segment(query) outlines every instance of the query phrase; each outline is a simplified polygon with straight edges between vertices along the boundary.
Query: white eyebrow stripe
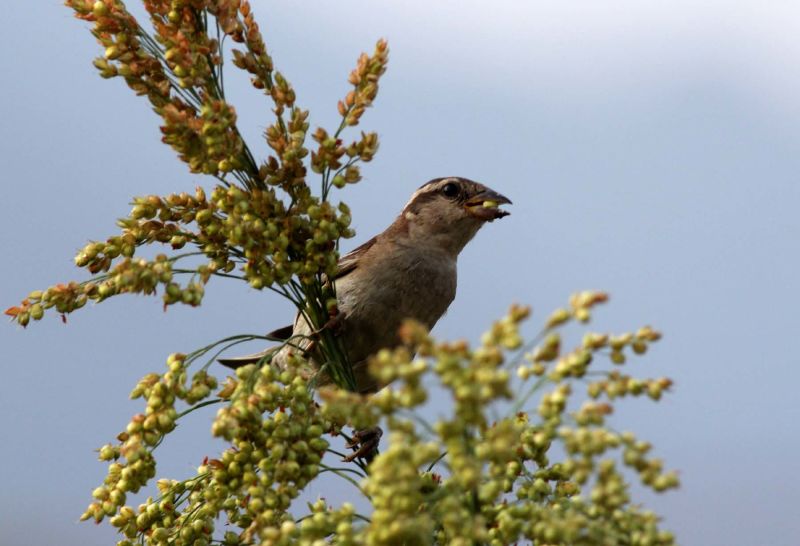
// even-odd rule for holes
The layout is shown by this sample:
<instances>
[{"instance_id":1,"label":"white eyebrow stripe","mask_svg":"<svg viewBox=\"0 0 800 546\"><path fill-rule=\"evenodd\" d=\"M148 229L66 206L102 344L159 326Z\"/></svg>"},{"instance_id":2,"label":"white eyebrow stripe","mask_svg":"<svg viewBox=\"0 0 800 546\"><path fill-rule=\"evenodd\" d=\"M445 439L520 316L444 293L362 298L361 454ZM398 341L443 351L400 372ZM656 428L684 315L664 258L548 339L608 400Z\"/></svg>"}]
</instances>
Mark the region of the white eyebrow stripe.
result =
<instances>
[{"instance_id":1,"label":"white eyebrow stripe","mask_svg":"<svg viewBox=\"0 0 800 546\"><path fill-rule=\"evenodd\" d=\"M442 184L448 182L452 180L452 178L448 178L444 179L441 179L427 183L414 192L409 200L404 207L403 210L406 210L412 202L414 202L420 195L437 191Z\"/></svg>"},{"instance_id":2,"label":"white eyebrow stripe","mask_svg":"<svg viewBox=\"0 0 800 546\"><path fill-rule=\"evenodd\" d=\"M475 183L465 178L454 176L450 177L444 177L431 180L417 189L403 208L403 211L406 211L410 204L416 200L420 195L435 192L437 191L445 185L449 183L460 183L464 182L471 183Z\"/></svg>"}]
</instances>

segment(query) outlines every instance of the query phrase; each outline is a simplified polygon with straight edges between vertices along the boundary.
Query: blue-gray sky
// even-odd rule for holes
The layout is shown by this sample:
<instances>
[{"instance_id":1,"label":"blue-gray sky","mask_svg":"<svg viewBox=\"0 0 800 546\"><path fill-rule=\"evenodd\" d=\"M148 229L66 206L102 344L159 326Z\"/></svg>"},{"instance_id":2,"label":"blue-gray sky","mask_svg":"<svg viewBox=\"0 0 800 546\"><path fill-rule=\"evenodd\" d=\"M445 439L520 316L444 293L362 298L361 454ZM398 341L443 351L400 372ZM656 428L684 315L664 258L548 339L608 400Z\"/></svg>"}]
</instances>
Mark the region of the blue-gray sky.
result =
<instances>
[{"instance_id":1,"label":"blue-gray sky","mask_svg":"<svg viewBox=\"0 0 800 546\"><path fill-rule=\"evenodd\" d=\"M435 331L440 337L474 339L514 301L532 304L540 318L580 288L601 288L612 292L612 303L597 314L597 329L629 329L648 322L665 332L665 338L635 367L644 375L668 375L676 381L674 392L658 404L624 403L615 424L643 432L670 467L679 469L684 487L667 495L638 497L660 513L683 545L795 544L800 532L800 481L797 471L800 366L795 345L800 297L797 287L800 187L800 9L793 2L435 2L255 2L267 44L315 123L331 126L354 59L382 36L390 39L391 61L375 108L364 117L364 127L380 132L382 147L375 161L365 168L365 181L340 195L352 205L357 236L347 249L384 228L416 187L432 177L457 174L482 181L514 199L513 215L484 229L461 256L458 298ZM187 190L210 181L191 176L159 140L157 117L118 80L101 81L90 63L99 50L85 27L57 2L12 2L4 8L0 141L3 197L0 225L4 266L0 272L3 308L32 290L85 275L72 266L72 256L87 240L110 236L133 195ZM136 379L161 368L168 352L192 349L229 332L262 332L285 323L291 310L269 294L215 282L200 309L173 308L165 314L153 298L121 297L72 315L67 326L52 317L25 330L9 324L0 328L2 350L0 543L10 546L48 543L109 544L114 532L76 521L105 472L91 450L111 440L140 407L126 398ZM208 420L200 416L182 427L172 445L165 445L159 476L186 476L215 445L208 441ZM269 105L240 79L230 90L246 134L259 154L265 150L258 137L269 119Z\"/></svg>"}]
</instances>

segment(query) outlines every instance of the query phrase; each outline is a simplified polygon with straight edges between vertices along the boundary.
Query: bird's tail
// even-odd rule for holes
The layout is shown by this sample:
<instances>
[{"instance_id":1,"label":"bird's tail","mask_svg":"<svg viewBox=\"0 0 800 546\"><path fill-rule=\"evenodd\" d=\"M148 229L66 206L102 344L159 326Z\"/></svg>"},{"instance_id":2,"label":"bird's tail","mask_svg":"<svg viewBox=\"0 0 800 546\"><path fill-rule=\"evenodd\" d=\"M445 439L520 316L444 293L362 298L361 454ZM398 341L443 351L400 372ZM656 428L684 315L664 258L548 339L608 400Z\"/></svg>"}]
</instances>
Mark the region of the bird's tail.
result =
<instances>
[{"instance_id":1,"label":"bird's tail","mask_svg":"<svg viewBox=\"0 0 800 546\"><path fill-rule=\"evenodd\" d=\"M235 357L220 358L216 360L223 365L234 370L249 364L256 364L260 362L268 362L275 351L275 348L271 348L257 353Z\"/></svg>"},{"instance_id":2,"label":"bird's tail","mask_svg":"<svg viewBox=\"0 0 800 546\"><path fill-rule=\"evenodd\" d=\"M219 363L234 370L249 364L255 364L269 362L280 347L271 347L260 352L252 354L235 357L222 358L216 359ZM291 338L293 331L293 326L289 325L268 333L264 337L272 341L285 342Z\"/></svg>"}]
</instances>

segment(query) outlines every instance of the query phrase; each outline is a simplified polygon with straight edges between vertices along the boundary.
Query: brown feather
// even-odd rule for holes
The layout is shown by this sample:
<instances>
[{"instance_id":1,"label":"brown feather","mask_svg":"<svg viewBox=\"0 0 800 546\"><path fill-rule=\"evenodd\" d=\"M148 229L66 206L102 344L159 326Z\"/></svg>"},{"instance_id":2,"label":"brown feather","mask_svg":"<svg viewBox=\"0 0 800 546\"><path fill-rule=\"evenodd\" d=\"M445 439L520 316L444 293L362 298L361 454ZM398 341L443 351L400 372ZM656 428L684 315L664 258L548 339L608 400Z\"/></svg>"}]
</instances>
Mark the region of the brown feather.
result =
<instances>
[{"instance_id":1,"label":"brown feather","mask_svg":"<svg viewBox=\"0 0 800 546\"><path fill-rule=\"evenodd\" d=\"M356 268L359 261L366 252L374 245L377 240L377 236L375 236L346 254L339 259L337 272L334 278L336 280L345 276Z\"/></svg>"}]
</instances>

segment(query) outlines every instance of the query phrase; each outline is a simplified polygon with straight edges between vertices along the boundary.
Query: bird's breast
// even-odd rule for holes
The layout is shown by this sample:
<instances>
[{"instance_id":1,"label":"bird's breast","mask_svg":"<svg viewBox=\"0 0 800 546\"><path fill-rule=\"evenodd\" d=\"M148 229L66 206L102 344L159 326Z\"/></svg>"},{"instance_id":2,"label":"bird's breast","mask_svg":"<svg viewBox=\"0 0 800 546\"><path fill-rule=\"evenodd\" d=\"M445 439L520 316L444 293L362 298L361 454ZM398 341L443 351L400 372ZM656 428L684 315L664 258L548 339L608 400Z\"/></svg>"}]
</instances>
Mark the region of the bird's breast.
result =
<instances>
[{"instance_id":1,"label":"bird's breast","mask_svg":"<svg viewBox=\"0 0 800 546\"><path fill-rule=\"evenodd\" d=\"M377 263L365 264L336 282L336 286L340 309L346 313L343 335L352 361L357 362L382 348L396 345L398 329L405 319L415 319L431 329L447 309L455 297L457 280L455 259L445 255L428 253L398 252Z\"/></svg>"}]
</instances>

